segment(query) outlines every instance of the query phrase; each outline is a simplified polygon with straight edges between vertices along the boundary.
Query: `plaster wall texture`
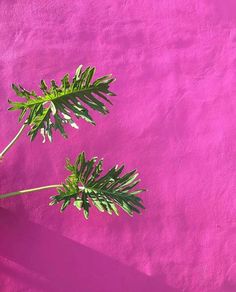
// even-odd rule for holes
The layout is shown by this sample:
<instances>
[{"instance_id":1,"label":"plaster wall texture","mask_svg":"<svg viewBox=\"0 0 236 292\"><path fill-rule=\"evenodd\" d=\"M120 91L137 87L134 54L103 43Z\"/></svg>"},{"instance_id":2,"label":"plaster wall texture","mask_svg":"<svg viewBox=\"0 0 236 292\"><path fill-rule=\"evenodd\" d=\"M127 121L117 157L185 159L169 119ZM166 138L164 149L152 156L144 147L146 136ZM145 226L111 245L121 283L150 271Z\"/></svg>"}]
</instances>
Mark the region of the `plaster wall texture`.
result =
<instances>
[{"instance_id":1,"label":"plaster wall texture","mask_svg":"<svg viewBox=\"0 0 236 292\"><path fill-rule=\"evenodd\" d=\"M106 168L125 162L127 171L135 167L139 170L143 186L149 190L143 196L146 209L141 216L129 217L124 214L118 218L92 211L88 222L72 206L60 215L58 207L48 207L48 198L52 190L0 201L0 291L70 291L93 292L236 292L236 81L236 2L232 0L223 1L217 0L146 0L88 1L54 0L9 0L0 2L0 147L4 147L21 126L17 122L18 113L7 111L8 105L7 98L15 96L10 87L12 82L22 84L26 88L35 89L42 78L48 81L54 78L59 81L65 72L73 73L79 64L97 66L97 76L112 73L118 79L112 88L118 95L112 99L114 104L106 118L96 114L97 126L93 127L81 121L79 131L68 128L69 139L65 140L57 133L53 143L42 144L41 136L31 143L25 134L0 165L0 193L51 184L60 183L65 178L64 162L66 157L74 159L80 151L85 150L88 156L104 157Z\"/></svg>"}]
</instances>

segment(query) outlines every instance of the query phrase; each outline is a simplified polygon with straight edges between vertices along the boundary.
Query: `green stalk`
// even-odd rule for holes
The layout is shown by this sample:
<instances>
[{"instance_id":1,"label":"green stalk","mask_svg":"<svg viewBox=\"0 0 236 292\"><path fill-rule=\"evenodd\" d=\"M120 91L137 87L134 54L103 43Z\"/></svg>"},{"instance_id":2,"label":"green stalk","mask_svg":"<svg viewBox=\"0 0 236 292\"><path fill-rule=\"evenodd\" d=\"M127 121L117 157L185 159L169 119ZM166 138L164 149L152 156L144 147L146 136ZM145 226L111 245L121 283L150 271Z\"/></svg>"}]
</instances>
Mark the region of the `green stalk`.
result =
<instances>
[{"instance_id":1,"label":"green stalk","mask_svg":"<svg viewBox=\"0 0 236 292\"><path fill-rule=\"evenodd\" d=\"M4 156L16 142L19 138L23 132L27 125L25 124L23 124L23 125L20 129L19 131L13 139L0 154L0 160L3 159Z\"/></svg>"},{"instance_id":2,"label":"green stalk","mask_svg":"<svg viewBox=\"0 0 236 292\"><path fill-rule=\"evenodd\" d=\"M1 195L0 194L0 199L2 199L10 197L24 194L29 193L36 192L42 190L44 190L54 188L58 188L63 186L61 185L47 185L49 186L45 186L29 189L23 190L9 193Z\"/></svg>"}]
</instances>

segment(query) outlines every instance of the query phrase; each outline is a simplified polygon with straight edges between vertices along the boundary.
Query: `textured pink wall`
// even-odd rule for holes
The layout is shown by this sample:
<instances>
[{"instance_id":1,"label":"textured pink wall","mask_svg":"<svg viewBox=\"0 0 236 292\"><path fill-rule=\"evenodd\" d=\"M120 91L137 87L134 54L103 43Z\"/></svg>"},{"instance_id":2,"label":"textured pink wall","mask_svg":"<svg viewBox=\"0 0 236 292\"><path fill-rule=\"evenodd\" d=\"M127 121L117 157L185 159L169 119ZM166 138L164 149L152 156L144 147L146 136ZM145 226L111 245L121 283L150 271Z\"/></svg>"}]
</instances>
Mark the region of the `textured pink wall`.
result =
<instances>
[{"instance_id":1,"label":"textured pink wall","mask_svg":"<svg viewBox=\"0 0 236 292\"><path fill-rule=\"evenodd\" d=\"M8 112L7 98L14 95L9 87L12 81L33 89L37 87L41 78L48 80L52 78L60 79L65 72L73 73L79 64L97 66L98 75L113 73L117 80L113 87L118 96L114 98L114 105L108 117L97 117L97 128L82 123L79 131L69 129L69 140L64 140L58 133L53 144L41 144L41 136L32 144L25 135L9 154L0 169L0 193L54 183L60 183L64 177L64 157L74 158L78 152L85 149L89 156L96 155L104 157L108 167L116 163L125 162L128 170L137 167L140 171L143 183L150 191L144 195L146 210L143 215L132 219L125 215L116 218L93 211L89 221L85 221L80 213L69 207L64 214L60 214L57 207L48 207L49 191L18 198L13 198L0 202L0 291L55 291L108 292L217 292L236 291L236 209L236 7L234 0L178 0L133 0L77 1L9 0L0 2L0 76L1 92L0 115L0 146L4 146L17 131L17 113Z\"/></svg>"}]
</instances>

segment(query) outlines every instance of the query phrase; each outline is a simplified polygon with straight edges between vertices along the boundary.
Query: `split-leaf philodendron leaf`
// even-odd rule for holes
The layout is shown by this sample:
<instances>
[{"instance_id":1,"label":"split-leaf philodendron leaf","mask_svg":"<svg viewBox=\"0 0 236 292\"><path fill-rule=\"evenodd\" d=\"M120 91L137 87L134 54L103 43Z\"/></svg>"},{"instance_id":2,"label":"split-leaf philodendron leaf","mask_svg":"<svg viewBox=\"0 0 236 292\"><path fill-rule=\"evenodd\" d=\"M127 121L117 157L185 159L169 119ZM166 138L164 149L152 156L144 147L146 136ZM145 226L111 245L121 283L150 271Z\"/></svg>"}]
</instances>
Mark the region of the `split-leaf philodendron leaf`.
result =
<instances>
[{"instance_id":1,"label":"split-leaf philodendron leaf","mask_svg":"<svg viewBox=\"0 0 236 292\"><path fill-rule=\"evenodd\" d=\"M105 115L109 112L106 106L101 100L105 101L112 104L108 97L109 96L116 95L109 90L109 84L115 80L110 74L97 79L92 82L92 79L95 71L95 67L87 67L84 71L81 64L77 69L71 83L69 79L69 74L66 74L61 81L61 85L60 86L56 84L55 80L51 80L51 87L47 86L46 82L42 79L40 88L42 92L42 95L38 95L33 91L29 91L25 89L20 85L18 86L14 84L12 86L13 89L18 96L26 100L22 102L13 102L9 100L11 107L9 110L22 110L18 120L21 121L25 118L24 123L30 125L31 129L28 134L32 141L40 131L45 140L46 135L51 142L52 139L52 129L58 129L64 137L68 137L64 129L64 125L68 123L73 127L78 128L73 119L73 115L77 118L81 118L90 123L95 125L94 121L88 110L88 109L92 109Z\"/></svg>"},{"instance_id":2,"label":"split-leaf philodendron leaf","mask_svg":"<svg viewBox=\"0 0 236 292\"><path fill-rule=\"evenodd\" d=\"M140 209L144 209L141 198L136 195L144 191L143 189L134 189L140 180L137 179L138 173L134 170L128 173L121 175L125 166L118 167L117 165L109 170L105 175L101 176L103 161L102 159L97 162L97 157L95 157L90 160L86 160L85 154L83 151L78 157L75 164L71 164L69 160L67 160L66 169L71 172L62 187L57 189L59 195L52 196L50 205L54 205L62 201L61 210L63 212L69 204L73 202L73 205L80 210L83 209L84 216L87 219L89 215L89 210L92 204L101 212L107 211L110 214L114 213L118 215L118 206L127 213L132 216L134 212L141 213Z\"/></svg>"}]
</instances>

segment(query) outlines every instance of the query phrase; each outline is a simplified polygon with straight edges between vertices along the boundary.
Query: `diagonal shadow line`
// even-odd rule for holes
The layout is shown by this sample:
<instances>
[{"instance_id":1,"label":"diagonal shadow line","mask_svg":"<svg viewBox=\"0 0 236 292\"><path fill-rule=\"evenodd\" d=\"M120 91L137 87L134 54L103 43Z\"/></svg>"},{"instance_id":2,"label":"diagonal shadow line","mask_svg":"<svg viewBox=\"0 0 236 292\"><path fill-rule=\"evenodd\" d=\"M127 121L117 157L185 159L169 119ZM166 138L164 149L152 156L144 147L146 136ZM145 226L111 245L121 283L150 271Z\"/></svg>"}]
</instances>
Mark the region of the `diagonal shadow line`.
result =
<instances>
[{"instance_id":1,"label":"diagonal shadow line","mask_svg":"<svg viewBox=\"0 0 236 292\"><path fill-rule=\"evenodd\" d=\"M2 236L0 242L0 255L17 263L29 270L37 273L42 277L48 280L49 285L44 291L69 291L98 292L141 292L145 291L152 292L177 292L179 291L166 285L164 277L150 277L132 268L125 266L117 261L67 238L40 225L29 221L5 209L0 208L0 228ZM32 285L32 281L28 284Z\"/></svg>"},{"instance_id":2,"label":"diagonal shadow line","mask_svg":"<svg viewBox=\"0 0 236 292\"><path fill-rule=\"evenodd\" d=\"M8 266L5 262L5 264L0 262L0 276L4 276L4 279L7 275L11 280L14 279L14 287L18 286L18 283L24 283L26 282L28 287L34 287L35 291L48 291L50 284L47 280L41 279L36 275L32 275L32 273L28 272L27 273L21 269L14 267ZM5 291L10 291L3 288L7 285L3 284L5 283L0 282L0 291L4 292ZM52 291L54 290L49 290Z\"/></svg>"}]
</instances>

